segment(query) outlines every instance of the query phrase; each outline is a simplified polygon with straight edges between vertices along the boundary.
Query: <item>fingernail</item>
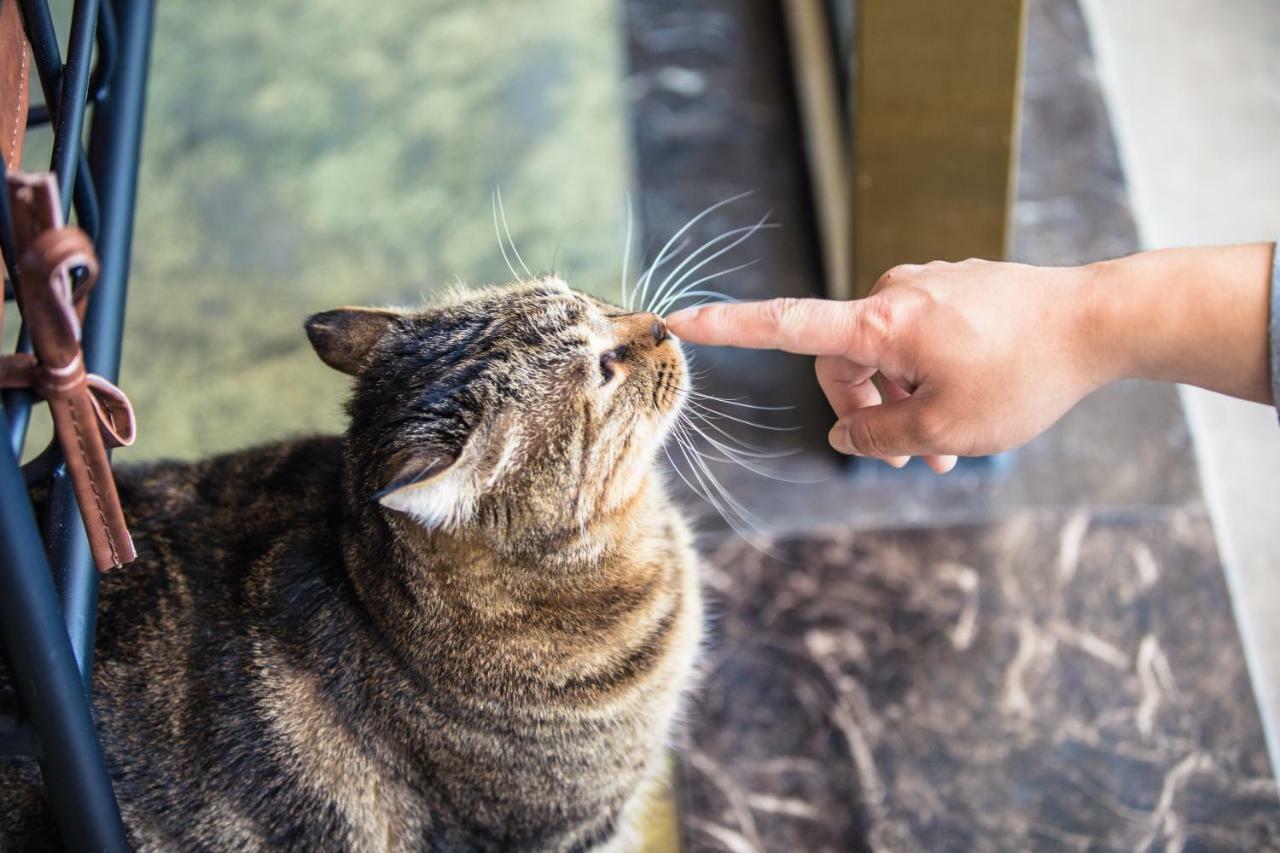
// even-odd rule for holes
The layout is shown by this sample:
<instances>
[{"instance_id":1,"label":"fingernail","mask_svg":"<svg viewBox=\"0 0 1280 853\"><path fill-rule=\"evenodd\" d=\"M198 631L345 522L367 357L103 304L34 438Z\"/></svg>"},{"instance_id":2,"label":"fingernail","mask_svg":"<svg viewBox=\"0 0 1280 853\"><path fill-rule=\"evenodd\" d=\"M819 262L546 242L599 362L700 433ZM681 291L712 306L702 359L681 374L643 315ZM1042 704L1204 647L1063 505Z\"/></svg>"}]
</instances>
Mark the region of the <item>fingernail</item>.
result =
<instances>
[{"instance_id":1,"label":"fingernail","mask_svg":"<svg viewBox=\"0 0 1280 853\"><path fill-rule=\"evenodd\" d=\"M888 457L884 459L887 464L897 469L900 469L906 466L909 462L911 458L910 456L900 456L896 457Z\"/></svg>"}]
</instances>

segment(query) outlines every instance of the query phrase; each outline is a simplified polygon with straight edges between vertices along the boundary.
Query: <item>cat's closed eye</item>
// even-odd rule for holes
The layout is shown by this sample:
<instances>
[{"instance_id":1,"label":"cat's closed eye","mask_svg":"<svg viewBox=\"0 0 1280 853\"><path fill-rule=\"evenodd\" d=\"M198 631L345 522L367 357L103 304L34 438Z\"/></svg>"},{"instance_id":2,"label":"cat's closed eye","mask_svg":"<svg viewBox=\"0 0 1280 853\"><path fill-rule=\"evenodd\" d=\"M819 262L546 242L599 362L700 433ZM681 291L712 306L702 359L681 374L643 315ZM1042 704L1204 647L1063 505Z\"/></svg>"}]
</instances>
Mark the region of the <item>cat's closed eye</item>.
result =
<instances>
[{"instance_id":1,"label":"cat's closed eye","mask_svg":"<svg viewBox=\"0 0 1280 853\"><path fill-rule=\"evenodd\" d=\"M625 354L626 347L618 347L607 351L600 356L599 363L602 387L609 384L617 373L617 363Z\"/></svg>"}]
</instances>

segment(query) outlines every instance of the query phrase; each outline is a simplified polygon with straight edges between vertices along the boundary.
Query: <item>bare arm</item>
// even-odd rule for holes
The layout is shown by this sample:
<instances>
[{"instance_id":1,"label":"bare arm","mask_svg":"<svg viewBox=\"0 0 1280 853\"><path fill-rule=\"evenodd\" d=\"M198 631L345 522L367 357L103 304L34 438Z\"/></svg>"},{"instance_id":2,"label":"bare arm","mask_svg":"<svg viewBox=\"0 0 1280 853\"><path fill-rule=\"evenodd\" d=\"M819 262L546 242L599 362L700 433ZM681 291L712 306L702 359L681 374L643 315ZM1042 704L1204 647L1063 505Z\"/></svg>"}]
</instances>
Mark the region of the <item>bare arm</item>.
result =
<instances>
[{"instance_id":1,"label":"bare arm","mask_svg":"<svg viewBox=\"0 0 1280 853\"><path fill-rule=\"evenodd\" d=\"M1273 245L1251 245L1159 251L1082 267L1048 268L980 261L896 267L883 276L870 296L858 301L775 300L739 305L715 305L674 313L668 321L675 334L693 343L779 349L816 356L818 379L838 418L829 438L837 450L903 464L910 455L923 455L937 471L949 470L956 456L998 452L1021 445L1053 424L1082 397L1116 378L1136 377L1188 383L1257 402L1272 403L1268 357L1269 287ZM878 373L886 400L871 382Z\"/></svg>"}]
</instances>

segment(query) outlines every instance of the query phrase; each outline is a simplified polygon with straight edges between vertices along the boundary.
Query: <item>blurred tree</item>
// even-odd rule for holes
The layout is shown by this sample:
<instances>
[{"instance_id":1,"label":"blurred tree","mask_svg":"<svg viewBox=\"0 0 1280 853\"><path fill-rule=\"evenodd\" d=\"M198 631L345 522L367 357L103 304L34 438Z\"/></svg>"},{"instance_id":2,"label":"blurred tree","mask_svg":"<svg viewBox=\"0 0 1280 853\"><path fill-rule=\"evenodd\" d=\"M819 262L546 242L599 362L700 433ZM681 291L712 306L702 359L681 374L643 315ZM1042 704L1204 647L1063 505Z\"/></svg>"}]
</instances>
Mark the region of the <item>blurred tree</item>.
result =
<instances>
[{"instance_id":1,"label":"blurred tree","mask_svg":"<svg viewBox=\"0 0 1280 853\"><path fill-rule=\"evenodd\" d=\"M138 410L141 440L119 459L198 456L296 433L339 430L346 383L312 356L300 324L309 313L343 304L415 304L436 287L459 280L480 283L510 279L494 233L490 193L500 186L513 238L534 273L557 267L576 286L607 296L616 294L630 165L624 128L622 34L615 4L583 0L479 0L421 0L368 4L328 0L287 0L245 5L166 0L158 8L122 379Z\"/></svg>"}]
</instances>

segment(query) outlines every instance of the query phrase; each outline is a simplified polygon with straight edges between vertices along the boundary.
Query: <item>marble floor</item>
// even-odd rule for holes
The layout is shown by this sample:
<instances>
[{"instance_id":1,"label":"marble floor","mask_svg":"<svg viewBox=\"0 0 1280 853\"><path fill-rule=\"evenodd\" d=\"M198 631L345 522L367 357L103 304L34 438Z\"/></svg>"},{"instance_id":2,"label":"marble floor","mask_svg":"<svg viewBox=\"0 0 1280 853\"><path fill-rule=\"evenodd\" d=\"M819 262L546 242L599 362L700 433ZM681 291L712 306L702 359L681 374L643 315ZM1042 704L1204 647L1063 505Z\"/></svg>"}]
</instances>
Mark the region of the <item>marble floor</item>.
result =
<instances>
[{"instance_id":1,"label":"marble floor","mask_svg":"<svg viewBox=\"0 0 1280 853\"><path fill-rule=\"evenodd\" d=\"M705 682L691 700L683 779L687 850L849 851L854 850L1273 850L1280 835L1280 807L1209 521L1204 513L1186 509L1143 520L1044 510L1011 513L998 523L892 531L814 531L769 540L767 555L731 536L709 550L707 580L716 633L705 662Z\"/></svg>"}]
</instances>

